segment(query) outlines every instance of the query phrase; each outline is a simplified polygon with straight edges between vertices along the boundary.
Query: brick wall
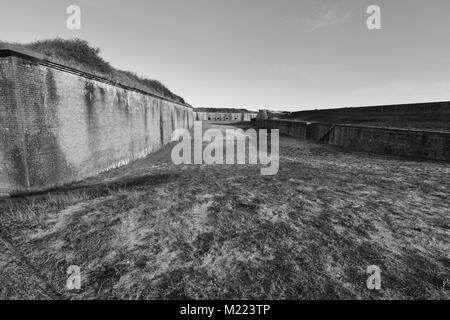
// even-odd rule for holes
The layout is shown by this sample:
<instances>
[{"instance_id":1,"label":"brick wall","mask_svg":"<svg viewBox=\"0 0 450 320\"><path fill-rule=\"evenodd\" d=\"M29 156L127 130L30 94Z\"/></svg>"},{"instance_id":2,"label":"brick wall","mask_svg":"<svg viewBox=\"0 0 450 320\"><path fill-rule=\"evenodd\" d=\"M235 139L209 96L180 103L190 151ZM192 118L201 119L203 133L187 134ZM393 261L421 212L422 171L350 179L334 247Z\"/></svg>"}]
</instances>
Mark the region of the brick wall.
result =
<instances>
[{"instance_id":1,"label":"brick wall","mask_svg":"<svg viewBox=\"0 0 450 320\"><path fill-rule=\"evenodd\" d=\"M329 136L325 142L329 144L348 148L361 151L367 151L376 153L392 155L404 157L428 159L450 161L450 133L426 131L394 129L370 127L345 125L336 125L330 132Z\"/></svg>"},{"instance_id":2,"label":"brick wall","mask_svg":"<svg viewBox=\"0 0 450 320\"><path fill-rule=\"evenodd\" d=\"M16 92L17 84L15 80L14 59L16 58L9 57L0 59L0 194L5 194L12 188L17 185L27 185L26 169L24 159L24 132L22 129L22 123L19 121L21 117L17 103L17 96Z\"/></svg>"},{"instance_id":3,"label":"brick wall","mask_svg":"<svg viewBox=\"0 0 450 320\"><path fill-rule=\"evenodd\" d=\"M157 150L170 141L172 131L177 128L191 128L193 123L193 113L192 109L180 104L124 87L45 65L37 61L14 56L6 57L2 56L0 63L0 195L21 192L39 190L79 180L127 163Z\"/></svg>"},{"instance_id":4,"label":"brick wall","mask_svg":"<svg viewBox=\"0 0 450 320\"><path fill-rule=\"evenodd\" d=\"M273 129L279 129L281 134L288 135L304 139L313 140L336 146L344 147L349 149L410 158L450 161L450 133L417 130L397 129L377 127L308 122L291 120L259 119L255 119L254 122L257 128Z\"/></svg>"}]
</instances>

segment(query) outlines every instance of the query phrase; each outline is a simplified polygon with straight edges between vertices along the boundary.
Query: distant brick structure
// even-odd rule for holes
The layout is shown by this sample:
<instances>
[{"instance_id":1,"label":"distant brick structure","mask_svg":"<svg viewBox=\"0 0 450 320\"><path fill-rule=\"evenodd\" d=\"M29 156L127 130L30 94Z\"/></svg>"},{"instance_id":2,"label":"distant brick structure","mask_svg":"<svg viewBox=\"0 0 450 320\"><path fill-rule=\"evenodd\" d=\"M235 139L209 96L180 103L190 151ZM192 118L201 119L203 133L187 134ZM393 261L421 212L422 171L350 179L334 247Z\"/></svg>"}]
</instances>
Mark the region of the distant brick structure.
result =
<instances>
[{"instance_id":1,"label":"distant brick structure","mask_svg":"<svg viewBox=\"0 0 450 320\"><path fill-rule=\"evenodd\" d=\"M251 119L256 118L257 114L257 113L242 112L238 113L208 112L194 112L194 119L198 121L251 121Z\"/></svg>"},{"instance_id":2,"label":"distant brick structure","mask_svg":"<svg viewBox=\"0 0 450 320\"><path fill-rule=\"evenodd\" d=\"M0 49L0 195L5 195L40 190L76 181L124 164L147 155L157 150L170 141L173 130L177 128L191 128L194 120L192 108L145 91L145 89L88 74L65 65L57 64L43 56L27 50L7 46Z\"/></svg>"}]
</instances>

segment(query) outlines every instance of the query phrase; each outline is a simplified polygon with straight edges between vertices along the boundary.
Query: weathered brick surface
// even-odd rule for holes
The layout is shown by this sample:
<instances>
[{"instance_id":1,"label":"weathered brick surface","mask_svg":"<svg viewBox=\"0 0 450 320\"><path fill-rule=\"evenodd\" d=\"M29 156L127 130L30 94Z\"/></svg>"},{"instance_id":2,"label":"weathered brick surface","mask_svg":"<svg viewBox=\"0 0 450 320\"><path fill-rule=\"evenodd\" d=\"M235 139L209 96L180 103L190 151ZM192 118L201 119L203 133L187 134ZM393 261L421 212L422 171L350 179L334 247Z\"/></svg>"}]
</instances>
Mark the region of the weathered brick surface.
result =
<instances>
[{"instance_id":1,"label":"weathered brick surface","mask_svg":"<svg viewBox=\"0 0 450 320\"><path fill-rule=\"evenodd\" d=\"M396 129L376 128L342 125L336 125L330 133L327 143L352 149L362 151L367 151L376 153L407 157L450 161L450 133L420 131Z\"/></svg>"},{"instance_id":2,"label":"weathered brick surface","mask_svg":"<svg viewBox=\"0 0 450 320\"><path fill-rule=\"evenodd\" d=\"M158 150L164 144L170 141L172 131L177 128L192 128L193 118L192 109L148 95L102 82L88 79L82 76L48 67L22 58L8 57L0 60L0 193L5 194L42 189L75 181L124 164Z\"/></svg>"},{"instance_id":3,"label":"weathered brick surface","mask_svg":"<svg viewBox=\"0 0 450 320\"><path fill-rule=\"evenodd\" d=\"M20 126L18 107L17 103L16 90L17 85L15 81L14 61L12 57L0 58L0 194L4 194L17 185L26 185L26 171L24 159L23 136L23 132Z\"/></svg>"}]
</instances>

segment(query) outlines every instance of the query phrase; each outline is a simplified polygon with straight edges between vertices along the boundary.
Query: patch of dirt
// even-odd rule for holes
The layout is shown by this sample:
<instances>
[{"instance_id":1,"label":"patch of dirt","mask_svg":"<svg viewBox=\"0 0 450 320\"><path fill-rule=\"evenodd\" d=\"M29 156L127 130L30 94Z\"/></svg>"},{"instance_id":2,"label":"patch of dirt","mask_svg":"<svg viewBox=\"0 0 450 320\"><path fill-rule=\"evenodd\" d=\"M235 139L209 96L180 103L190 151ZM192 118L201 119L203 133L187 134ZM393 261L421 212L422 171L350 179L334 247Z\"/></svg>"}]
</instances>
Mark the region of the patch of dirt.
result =
<instances>
[{"instance_id":1,"label":"patch of dirt","mask_svg":"<svg viewBox=\"0 0 450 320\"><path fill-rule=\"evenodd\" d=\"M14 242L17 252L12 252L0 244L0 297L5 299L24 298L49 299L45 287L39 286L39 277L20 265L19 253L28 259L46 281L66 298L77 299L172 299L177 298L210 299L220 298L227 299L449 299L450 205L450 169L447 163L405 160L344 150L286 137L280 137L280 170L276 176L261 176L258 165L173 165L170 160L170 146L149 157L62 190L33 198L15 199L16 203L3 203L0 207L11 213L2 216L2 231ZM68 265L79 265L82 271L82 289L72 291L65 288ZM382 289L378 291L367 290L368 265L380 266L382 274ZM65 201L51 201L51 197L64 197ZM230 126L210 125L223 130ZM29 214L26 208L31 208L36 218Z\"/></svg>"}]
</instances>

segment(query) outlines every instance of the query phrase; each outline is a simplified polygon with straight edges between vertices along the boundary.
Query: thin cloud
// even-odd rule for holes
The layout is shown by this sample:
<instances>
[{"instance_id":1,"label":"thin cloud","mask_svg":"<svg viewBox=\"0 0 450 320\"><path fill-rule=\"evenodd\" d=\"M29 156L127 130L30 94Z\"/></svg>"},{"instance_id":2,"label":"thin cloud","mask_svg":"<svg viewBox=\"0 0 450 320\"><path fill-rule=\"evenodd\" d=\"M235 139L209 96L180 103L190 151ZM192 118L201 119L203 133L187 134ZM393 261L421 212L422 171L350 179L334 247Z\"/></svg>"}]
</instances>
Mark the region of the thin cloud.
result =
<instances>
[{"instance_id":1,"label":"thin cloud","mask_svg":"<svg viewBox=\"0 0 450 320\"><path fill-rule=\"evenodd\" d=\"M291 77L299 79L310 82L319 83L329 82L336 81L331 77L325 76L316 71L312 72L303 69L296 66L286 66L278 64L258 62L254 64L260 69L271 74L280 75L284 77Z\"/></svg>"},{"instance_id":2,"label":"thin cloud","mask_svg":"<svg viewBox=\"0 0 450 320\"><path fill-rule=\"evenodd\" d=\"M313 8L310 13L306 17L304 13L300 15L292 15L286 18L285 17L285 22L299 28L305 32L313 32L322 29L333 27L337 27L343 25L352 18L357 15L354 11L346 11L342 9L336 4L328 4Z\"/></svg>"}]
</instances>

